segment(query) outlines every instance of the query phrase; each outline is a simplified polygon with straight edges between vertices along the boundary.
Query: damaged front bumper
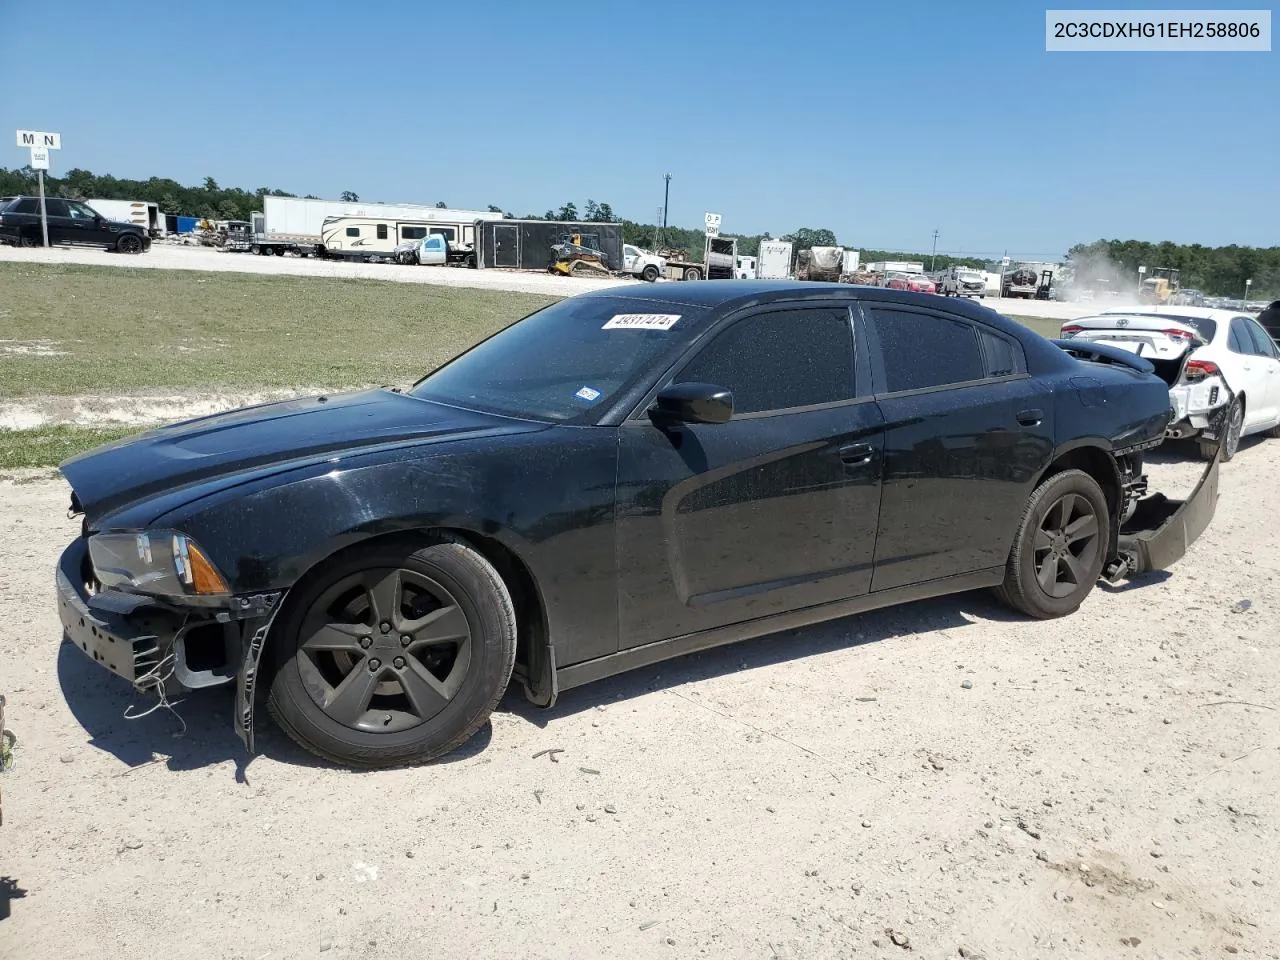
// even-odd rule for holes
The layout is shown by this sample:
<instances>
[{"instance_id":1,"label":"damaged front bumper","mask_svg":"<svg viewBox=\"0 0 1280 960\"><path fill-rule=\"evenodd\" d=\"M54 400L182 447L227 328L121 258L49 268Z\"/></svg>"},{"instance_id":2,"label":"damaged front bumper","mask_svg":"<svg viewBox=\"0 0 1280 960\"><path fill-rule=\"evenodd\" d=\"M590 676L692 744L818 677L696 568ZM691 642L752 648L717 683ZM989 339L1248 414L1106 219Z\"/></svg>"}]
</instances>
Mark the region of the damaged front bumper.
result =
<instances>
[{"instance_id":1,"label":"damaged front bumper","mask_svg":"<svg viewBox=\"0 0 1280 960\"><path fill-rule=\"evenodd\" d=\"M236 726L238 735L252 753L252 704L258 657L283 596L283 592L228 597L216 606L193 605L111 589L93 592L89 585L94 581L85 537L79 537L64 550L55 573L58 611L65 639L105 669L128 681L139 691L157 696L163 703L173 693L233 682L237 684Z\"/></svg>"}]
</instances>

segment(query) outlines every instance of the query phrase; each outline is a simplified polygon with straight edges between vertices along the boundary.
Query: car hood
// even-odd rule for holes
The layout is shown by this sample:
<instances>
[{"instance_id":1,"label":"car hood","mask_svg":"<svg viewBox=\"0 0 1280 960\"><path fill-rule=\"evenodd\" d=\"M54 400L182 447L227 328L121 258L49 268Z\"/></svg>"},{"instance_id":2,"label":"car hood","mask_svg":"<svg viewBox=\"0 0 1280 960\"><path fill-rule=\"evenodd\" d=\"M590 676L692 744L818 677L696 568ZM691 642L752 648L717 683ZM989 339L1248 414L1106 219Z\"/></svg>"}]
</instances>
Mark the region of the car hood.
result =
<instances>
[{"instance_id":1,"label":"car hood","mask_svg":"<svg viewBox=\"0 0 1280 960\"><path fill-rule=\"evenodd\" d=\"M220 479L229 481L344 457L379 446L441 441L483 434L521 432L543 429L545 424L510 419L442 405L383 388L342 395L304 398L248 407L174 424L100 447L61 463L60 469L74 491L73 507L81 508L91 526L101 516L154 496Z\"/></svg>"}]
</instances>

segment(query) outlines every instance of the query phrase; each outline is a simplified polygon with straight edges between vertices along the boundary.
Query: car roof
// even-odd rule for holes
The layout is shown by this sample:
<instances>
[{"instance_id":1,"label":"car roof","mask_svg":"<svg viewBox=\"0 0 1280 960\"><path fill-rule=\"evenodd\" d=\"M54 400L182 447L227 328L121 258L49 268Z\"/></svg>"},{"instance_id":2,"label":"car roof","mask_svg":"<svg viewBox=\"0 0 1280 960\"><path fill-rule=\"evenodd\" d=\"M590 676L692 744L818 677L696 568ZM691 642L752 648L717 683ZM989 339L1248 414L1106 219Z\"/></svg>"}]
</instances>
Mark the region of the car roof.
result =
<instances>
[{"instance_id":1,"label":"car roof","mask_svg":"<svg viewBox=\"0 0 1280 960\"><path fill-rule=\"evenodd\" d=\"M1029 329L985 306L963 298L941 298L935 295L877 286L790 280L703 280L660 283L639 283L584 292L578 298L610 298L635 301L637 305L646 304L646 310L661 304L693 306L719 311L772 302L802 299L833 299L870 300L911 305L947 312L993 326L1023 340L1034 335Z\"/></svg>"}]
</instances>

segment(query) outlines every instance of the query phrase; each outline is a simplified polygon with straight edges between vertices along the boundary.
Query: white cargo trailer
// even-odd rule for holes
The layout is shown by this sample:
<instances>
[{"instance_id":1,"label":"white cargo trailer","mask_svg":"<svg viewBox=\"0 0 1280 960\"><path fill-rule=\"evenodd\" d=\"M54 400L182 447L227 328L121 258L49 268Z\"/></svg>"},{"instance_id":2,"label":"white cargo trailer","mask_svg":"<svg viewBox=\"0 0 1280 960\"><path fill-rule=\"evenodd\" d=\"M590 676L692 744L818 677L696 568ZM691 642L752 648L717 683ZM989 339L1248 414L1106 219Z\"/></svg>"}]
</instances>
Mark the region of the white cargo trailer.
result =
<instances>
[{"instance_id":1,"label":"white cargo trailer","mask_svg":"<svg viewBox=\"0 0 1280 960\"><path fill-rule=\"evenodd\" d=\"M762 279L786 279L791 277L793 252L794 248L792 242L777 240L762 240L759 246L757 268L757 278Z\"/></svg>"},{"instance_id":2,"label":"white cargo trailer","mask_svg":"<svg viewBox=\"0 0 1280 960\"><path fill-rule=\"evenodd\" d=\"M165 234L165 219L155 202L97 199L83 201L105 219L135 224L147 230L150 236L157 237Z\"/></svg>"}]
</instances>

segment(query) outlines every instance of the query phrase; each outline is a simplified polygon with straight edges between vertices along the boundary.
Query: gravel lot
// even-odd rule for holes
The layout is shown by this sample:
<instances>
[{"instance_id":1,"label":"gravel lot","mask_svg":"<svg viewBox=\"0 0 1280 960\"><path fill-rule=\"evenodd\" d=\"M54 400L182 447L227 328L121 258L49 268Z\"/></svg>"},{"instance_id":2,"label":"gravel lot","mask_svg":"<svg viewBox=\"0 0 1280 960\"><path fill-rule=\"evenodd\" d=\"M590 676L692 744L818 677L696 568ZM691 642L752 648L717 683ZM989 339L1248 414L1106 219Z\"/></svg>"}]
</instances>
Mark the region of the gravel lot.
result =
<instances>
[{"instance_id":1,"label":"gravel lot","mask_svg":"<svg viewBox=\"0 0 1280 960\"><path fill-rule=\"evenodd\" d=\"M61 480L32 477L0 484L0 684L18 740L15 766L3 779L5 823L0 830L0 953L4 958L402 958L420 953L498 958L567 957L1146 957L1277 956L1279 947L1280 751L1280 550L1272 524L1259 522L1256 492L1275 489L1280 441L1249 443L1224 470L1216 522L1171 575L1095 593L1077 616L1044 624L1015 619L982 594L921 603L706 653L570 692L552 712L536 711L512 696L472 744L435 767L357 774L317 765L262 723L262 756L247 764L231 731L229 691L211 690L178 706L187 728L165 712L126 721L132 690L59 641L50 574L57 552L74 533ZM1186 489L1199 469L1170 449L1152 469L1153 480Z\"/></svg>"},{"instance_id":2,"label":"gravel lot","mask_svg":"<svg viewBox=\"0 0 1280 960\"><path fill-rule=\"evenodd\" d=\"M148 253L133 257L88 247L40 249L25 249L0 245L0 260L51 263L77 263L142 268L199 270L373 279L565 296L590 290L641 282L628 279L601 280L564 278L545 273L531 273L489 269L477 270L344 262L293 257L268 257L239 253L229 253L210 248L156 243ZM1091 313L1102 305L988 298L980 302L1002 313L1053 319L1071 319Z\"/></svg>"}]
</instances>

